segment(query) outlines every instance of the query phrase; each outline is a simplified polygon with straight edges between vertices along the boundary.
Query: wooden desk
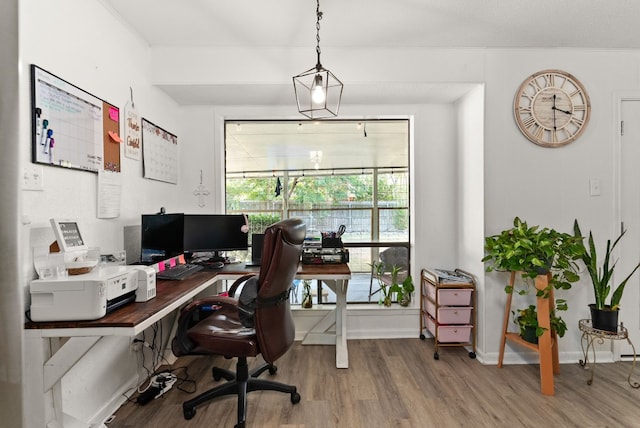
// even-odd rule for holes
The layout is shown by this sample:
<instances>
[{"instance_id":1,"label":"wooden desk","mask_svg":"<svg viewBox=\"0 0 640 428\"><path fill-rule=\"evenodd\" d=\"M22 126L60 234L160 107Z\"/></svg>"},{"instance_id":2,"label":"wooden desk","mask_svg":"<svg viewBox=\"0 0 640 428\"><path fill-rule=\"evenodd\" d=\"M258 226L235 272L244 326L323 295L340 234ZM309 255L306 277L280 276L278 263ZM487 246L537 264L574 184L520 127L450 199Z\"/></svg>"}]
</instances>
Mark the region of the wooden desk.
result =
<instances>
[{"instance_id":1,"label":"wooden desk","mask_svg":"<svg viewBox=\"0 0 640 428\"><path fill-rule=\"evenodd\" d=\"M218 271L200 271L181 281L158 281L156 297L146 302L128 304L97 320L87 321L25 322L24 344L25 348L25 397L29 398L26 404L29 408L25 413L25 427L63 427L63 421L70 416L63 413L61 379L96 343L106 336L117 336L134 337L191 301L196 296L221 280L234 280L249 273L258 272L258 267L248 268L241 264L231 264ZM300 264L296 279L318 279L326 283L337 295L336 309L322 320L314 330L325 329L322 335L315 333L305 338L308 344L315 344L336 344L336 367L348 367L348 354L346 344L346 292L350 271L346 264L308 265ZM332 343L328 338L326 323L332 319L337 327ZM80 426L90 426L87 422L75 421Z\"/></svg>"}]
</instances>

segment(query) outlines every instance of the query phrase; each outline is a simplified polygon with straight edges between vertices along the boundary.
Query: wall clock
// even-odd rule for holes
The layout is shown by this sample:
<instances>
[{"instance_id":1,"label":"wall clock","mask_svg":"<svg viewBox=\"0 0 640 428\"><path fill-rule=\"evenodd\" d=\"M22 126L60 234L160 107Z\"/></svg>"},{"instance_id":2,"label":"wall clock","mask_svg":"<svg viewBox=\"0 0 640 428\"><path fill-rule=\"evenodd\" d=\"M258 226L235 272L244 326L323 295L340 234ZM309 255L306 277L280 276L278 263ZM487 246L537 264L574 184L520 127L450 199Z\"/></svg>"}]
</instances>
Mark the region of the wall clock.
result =
<instances>
[{"instance_id":1,"label":"wall clock","mask_svg":"<svg viewBox=\"0 0 640 428\"><path fill-rule=\"evenodd\" d=\"M584 131L589 121L591 105L588 95L583 85L572 74L559 70L552 69L538 72L525 79L517 90L514 101L514 112L516 123L523 134L533 143L546 147L559 147L570 143L577 139Z\"/></svg>"}]
</instances>

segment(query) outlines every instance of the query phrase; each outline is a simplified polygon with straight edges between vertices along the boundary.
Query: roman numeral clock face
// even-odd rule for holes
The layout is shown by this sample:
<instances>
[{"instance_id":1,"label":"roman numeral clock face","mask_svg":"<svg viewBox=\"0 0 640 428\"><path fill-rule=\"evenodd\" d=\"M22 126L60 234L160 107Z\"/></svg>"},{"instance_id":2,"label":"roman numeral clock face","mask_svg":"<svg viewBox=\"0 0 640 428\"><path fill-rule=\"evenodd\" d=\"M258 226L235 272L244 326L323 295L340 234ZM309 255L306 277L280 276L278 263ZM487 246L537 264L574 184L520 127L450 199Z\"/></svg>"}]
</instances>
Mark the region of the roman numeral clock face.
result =
<instances>
[{"instance_id":1,"label":"roman numeral clock face","mask_svg":"<svg viewBox=\"0 0 640 428\"><path fill-rule=\"evenodd\" d=\"M565 145L575 140L581 135L589 121L590 113L590 102L586 91L580 82L571 74L558 70L545 70L534 74L525 80L518 89L514 102L514 113L517 125L523 134L533 143L546 147L557 147Z\"/></svg>"}]
</instances>

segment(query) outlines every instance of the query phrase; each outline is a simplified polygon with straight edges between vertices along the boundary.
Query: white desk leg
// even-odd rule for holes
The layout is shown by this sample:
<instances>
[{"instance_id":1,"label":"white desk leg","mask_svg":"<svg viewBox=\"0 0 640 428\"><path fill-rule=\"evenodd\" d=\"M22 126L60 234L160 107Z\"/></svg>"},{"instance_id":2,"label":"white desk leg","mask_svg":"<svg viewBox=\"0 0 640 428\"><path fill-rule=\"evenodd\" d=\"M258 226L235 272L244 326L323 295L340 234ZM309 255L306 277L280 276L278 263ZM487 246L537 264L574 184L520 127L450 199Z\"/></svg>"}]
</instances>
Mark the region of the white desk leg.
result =
<instances>
[{"instance_id":1,"label":"white desk leg","mask_svg":"<svg viewBox=\"0 0 640 428\"><path fill-rule=\"evenodd\" d=\"M307 333L302 341L302 345L336 345L336 368L348 368L348 362L346 305L348 281L344 280L322 280L336 295L336 304L334 309L330 312L321 320ZM332 326L335 326L335 333L329 331Z\"/></svg>"},{"instance_id":2,"label":"white desk leg","mask_svg":"<svg viewBox=\"0 0 640 428\"><path fill-rule=\"evenodd\" d=\"M51 388L45 388L45 376L46 364L52 354L52 339L44 338L35 329L25 334L24 370L25 380L24 395L23 395L25 406L23 418L27 427L51 427L62 426L62 411L60 399L61 393L59 382Z\"/></svg>"},{"instance_id":3,"label":"white desk leg","mask_svg":"<svg viewBox=\"0 0 640 428\"><path fill-rule=\"evenodd\" d=\"M347 287L348 281L344 280L341 280L336 282L336 365L337 368L348 368L347 328L346 311Z\"/></svg>"}]
</instances>

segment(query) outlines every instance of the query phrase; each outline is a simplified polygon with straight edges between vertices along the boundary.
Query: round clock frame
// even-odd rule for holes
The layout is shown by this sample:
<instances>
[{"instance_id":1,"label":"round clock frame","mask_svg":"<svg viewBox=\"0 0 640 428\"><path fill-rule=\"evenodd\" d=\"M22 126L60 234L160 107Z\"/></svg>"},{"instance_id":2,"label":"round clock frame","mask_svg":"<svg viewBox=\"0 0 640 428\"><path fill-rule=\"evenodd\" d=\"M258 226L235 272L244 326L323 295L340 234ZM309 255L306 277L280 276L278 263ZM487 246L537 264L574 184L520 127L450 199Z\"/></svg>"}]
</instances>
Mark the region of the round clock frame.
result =
<instances>
[{"instance_id":1,"label":"round clock frame","mask_svg":"<svg viewBox=\"0 0 640 428\"><path fill-rule=\"evenodd\" d=\"M570 73L555 69L550 69L537 72L525 79L517 90L514 101L514 115L518 127L525 137L534 143L544 147L560 147L575 141L584 131L589 121L591 110L590 99L582 83Z\"/></svg>"}]
</instances>

